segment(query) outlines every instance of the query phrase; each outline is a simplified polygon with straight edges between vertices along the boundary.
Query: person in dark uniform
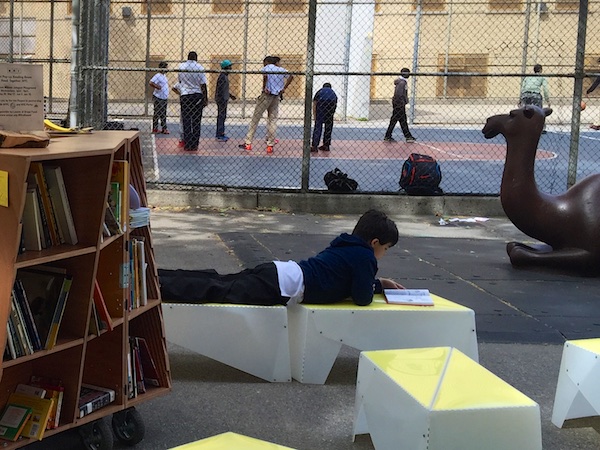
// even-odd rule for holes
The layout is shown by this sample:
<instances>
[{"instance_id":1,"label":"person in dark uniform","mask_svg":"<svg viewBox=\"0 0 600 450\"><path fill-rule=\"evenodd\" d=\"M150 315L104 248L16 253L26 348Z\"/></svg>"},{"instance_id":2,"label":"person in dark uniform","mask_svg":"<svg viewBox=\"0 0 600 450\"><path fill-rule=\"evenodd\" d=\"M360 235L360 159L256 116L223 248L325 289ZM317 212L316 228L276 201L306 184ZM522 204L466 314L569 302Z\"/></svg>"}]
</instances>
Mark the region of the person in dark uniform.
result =
<instances>
[{"instance_id":1,"label":"person in dark uniform","mask_svg":"<svg viewBox=\"0 0 600 450\"><path fill-rule=\"evenodd\" d=\"M335 113L337 105L337 96L333 90L330 83L324 83L322 88L317 91L313 99L313 115L315 122L312 138L311 152L316 152L319 150L326 151L330 151L331 139ZM317 148L320 141L324 126L323 145Z\"/></svg>"}]
</instances>

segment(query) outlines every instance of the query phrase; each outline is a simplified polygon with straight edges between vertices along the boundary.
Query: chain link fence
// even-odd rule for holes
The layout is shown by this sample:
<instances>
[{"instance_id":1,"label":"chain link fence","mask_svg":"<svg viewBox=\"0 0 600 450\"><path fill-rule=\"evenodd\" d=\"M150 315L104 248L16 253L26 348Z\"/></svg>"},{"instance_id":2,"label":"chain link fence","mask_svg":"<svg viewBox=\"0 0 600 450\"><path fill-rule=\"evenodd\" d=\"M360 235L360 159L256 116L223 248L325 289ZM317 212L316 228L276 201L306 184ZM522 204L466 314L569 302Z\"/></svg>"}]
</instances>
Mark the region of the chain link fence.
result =
<instances>
[{"instance_id":1,"label":"chain link fence","mask_svg":"<svg viewBox=\"0 0 600 450\"><path fill-rule=\"evenodd\" d=\"M358 181L361 192L397 192L402 164L411 152L429 154L440 161L443 177L441 187L449 194L495 195L499 192L505 154L504 138L484 139L481 130L488 116L507 113L519 104L524 76L546 77L549 92L542 105L552 107L535 162L535 178L541 190L559 194L578 179L600 170L596 143L600 134L589 126L600 125L600 88L586 95L600 70L599 3L568 0L541 1L523 0L247 0L73 1L0 2L0 50L5 61L43 63L49 119L98 128L138 128L142 134L147 181L157 187L188 189L206 187L307 191L326 189L323 174L336 167ZM293 77L280 100L269 99L273 119L277 102L277 127L271 142L267 142L268 110L261 115L249 150L238 146L249 143L248 129L263 89L264 61L265 55L279 56L279 65ZM181 69L190 51L196 52L206 78L208 102L201 112L191 110L187 91L181 98L171 89L187 71ZM313 139L315 120L313 97L328 82L337 96L331 143ZM408 142L399 122L388 134L393 111L391 99L402 68L408 68L406 117L409 133L417 142ZM223 60L232 62L228 75L230 98L227 107L224 133L229 139L218 139L215 92ZM149 83L158 72L165 75L169 85L164 134L162 123L153 134L154 90ZM187 134L192 144L183 146L182 106L188 110ZM540 64L544 70L534 75L533 65ZM196 151L193 134L200 133ZM329 152L318 149L329 144ZM582 99L588 107L580 109Z\"/></svg>"}]
</instances>

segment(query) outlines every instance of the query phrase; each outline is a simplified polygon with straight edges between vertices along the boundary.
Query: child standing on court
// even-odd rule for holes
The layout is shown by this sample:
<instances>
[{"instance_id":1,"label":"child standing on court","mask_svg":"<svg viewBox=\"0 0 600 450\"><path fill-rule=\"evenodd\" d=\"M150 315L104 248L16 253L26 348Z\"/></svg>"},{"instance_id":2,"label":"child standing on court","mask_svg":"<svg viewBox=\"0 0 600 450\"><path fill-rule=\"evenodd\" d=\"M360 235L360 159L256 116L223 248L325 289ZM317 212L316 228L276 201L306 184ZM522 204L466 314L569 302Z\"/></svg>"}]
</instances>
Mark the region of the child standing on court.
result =
<instances>
[{"instance_id":1,"label":"child standing on court","mask_svg":"<svg viewBox=\"0 0 600 450\"><path fill-rule=\"evenodd\" d=\"M377 261L398 241L398 231L395 223L382 212L375 210L370 210L362 215L351 234L343 233L333 240L327 248L315 256L299 262L291 261L276 261L265 263L238 273L222 275L213 270L197 271L175 270L159 270L162 298L166 301L184 301L188 303L227 303L261 305L285 305L293 303L318 304L336 303L350 298L359 306L369 305L372 301L374 293L382 293L384 289L402 289L401 285L388 278L376 278L378 267Z\"/></svg>"},{"instance_id":2,"label":"child standing on court","mask_svg":"<svg viewBox=\"0 0 600 450\"><path fill-rule=\"evenodd\" d=\"M162 134L169 134L167 123L167 107L169 88L167 77L162 70L151 78L149 85L154 88L153 97L154 110L153 115L153 126L152 133L159 133L159 122L162 124ZM159 64L159 69L166 69L168 66L167 62L161 61Z\"/></svg>"}]
</instances>

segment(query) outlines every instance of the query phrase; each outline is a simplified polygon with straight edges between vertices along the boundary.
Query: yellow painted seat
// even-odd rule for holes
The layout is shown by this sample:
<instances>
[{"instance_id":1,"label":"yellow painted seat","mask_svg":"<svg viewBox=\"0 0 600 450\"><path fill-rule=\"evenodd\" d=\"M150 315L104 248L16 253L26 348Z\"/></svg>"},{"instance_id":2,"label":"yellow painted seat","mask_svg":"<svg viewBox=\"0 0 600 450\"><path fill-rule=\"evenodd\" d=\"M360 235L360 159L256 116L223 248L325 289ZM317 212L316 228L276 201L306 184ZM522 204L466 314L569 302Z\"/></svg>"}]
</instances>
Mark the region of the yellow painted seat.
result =
<instances>
[{"instance_id":1,"label":"yellow painted seat","mask_svg":"<svg viewBox=\"0 0 600 450\"><path fill-rule=\"evenodd\" d=\"M566 420L600 415L600 338L565 341L564 344L553 409L552 423L561 428Z\"/></svg>"},{"instance_id":2,"label":"yellow painted seat","mask_svg":"<svg viewBox=\"0 0 600 450\"><path fill-rule=\"evenodd\" d=\"M295 450L291 448L279 445L231 432L227 432L221 434L197 441L172 448L171 450L235 450L239 449L248 450Z\"/></svg>"},{"instance_id":3,"label":"yellow painted seat","mask_svg":"<svg viewBox=\"0 0 600 450\"><path fill-rule=\"evenodd\" d=\"M375 350L440 346L452 346L458 348L472 358L478 361L478 352L474 311L444 298L432 294L435 306L411 306L386 304L383 295L375 295L373 303L368 306L358 306L350 301L336 304L318 305L301 304L288 307L289 337L292 378L303 383L324 384L343 343L359 350Z\"/></svg>"},{"instance_id":4,"label":"yellow painted seat","mask_svg":"<svg viewBox=\"0 0 600 450\"><path fill-rule=\"evenodd\" d=\"M377 450L482 450L504 450L508 449L531 450L541 450L541 423L539 405L458 350L451 347L433 347L429 348L371 351L362 352L359 360L354 419L354 435L370 433L374 445Z\"/></svg>"}]
</instances>

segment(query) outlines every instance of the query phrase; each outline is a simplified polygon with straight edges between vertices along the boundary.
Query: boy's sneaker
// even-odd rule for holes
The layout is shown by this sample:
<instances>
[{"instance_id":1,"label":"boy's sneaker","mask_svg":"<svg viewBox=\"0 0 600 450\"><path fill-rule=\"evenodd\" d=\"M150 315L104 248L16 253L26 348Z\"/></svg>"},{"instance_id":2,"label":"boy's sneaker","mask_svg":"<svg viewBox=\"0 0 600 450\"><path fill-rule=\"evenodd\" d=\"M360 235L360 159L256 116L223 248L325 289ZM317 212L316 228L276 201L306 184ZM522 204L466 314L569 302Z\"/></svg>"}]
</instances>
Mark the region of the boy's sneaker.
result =
<instances>
[{"instance_id":1,"label":"boy's sneaker","mask_svg":"<svg viewBox=\"0 0 600 450\"><path fill-rule=\"evenodd\" d=\"M318 152L318 148L315 146L311 146L310 148L310 152L313 153Z\"/></svg>"},{"instance_id":2,"label":"boy's sneaker","mask_svg":"<svg viewBox=\"0 0 600 450\"><path fill-rule=\"evenodd\" d=\"M319 150L327 152L330 151L330 147L325 145L321 145L323 146L318 147L318 151Z\"/></svg>"},{"instance_id":3,"label":"boy's sneaker","mask_svg":"<svg viewBox=\"0 0 600 450\"><path fill-rule=\"evenodd\" d=\"M384 137L383 141L386 142L396 142L396 140L392 137L386 137L388 136Z\"/></svg>"},{"instance_id":4,"label":"boy's sneaker","mask_svg":"<svg viewBox=\"0 0 600 450\"><path fill-rule=\"evenodd\" d=\"M179 140L178 143L178 147L184 147L185 143L183 140Z\"/></svg>"},{"instance_id":5,"label":"boy's sneaker","mask_svg":"<svg viewBox=\"0 0 600 450\"><path fill-rule=\"evenodd\" d=\"M167 135L171 133L167 130L169 129L163 129L162 132L162 134L166 134Z\"/></svg>"},{"instance_id":6,"label":"boy's sneaker","mask_svg":"<svg viewBox=\"0 0 600 450\"><path fill-rule=\"evenodd\" d=\"M239 144L238 147L247 151L252 151L252 145L250 144Z\"/></svg>"},{"instance_id":7,"label":"boy's sneaker","mask_svg":"<svg viewBox=\"0 0 600 450\"><path fill-rule=\"evenodd\" d=\"M230 139L229 138L228 136L219 136L215 138L217 139L216 140L220 142L226 142Z\"/></svg>"},{"instance_id":8,"label":"boy's sneaker","mask_svg":"<svg viewBox=\"0 0 600 450\"><path fill-rule=\"evenodd\" d=\"M415 138L412 136L408 137L406 139L407 144L408 143L412 143L416 142L416 138Z\"/></svg>"},{"instance_id":9,"label":"boy's sneaker","mask_svg":"<svg viewBox=\"0 0 600 450\"><path fill-rule=\"evenodd\" d=\"M159 132L159 130L157 129L153 129L152 132L152 134L158 134Z\"/></svg>"},{"instance_id":10,"label":"boy's sneaker","mask_svg":"<svg viewBox=\"0 0 600 450\"><path fill-rule=\"evenodd\" d=\"M269 145L268 145L266 149L267 154L272 154L273 152L273 146Z\"/></svg>"}]
</instances>

